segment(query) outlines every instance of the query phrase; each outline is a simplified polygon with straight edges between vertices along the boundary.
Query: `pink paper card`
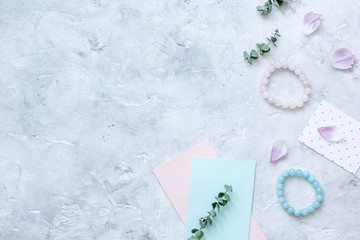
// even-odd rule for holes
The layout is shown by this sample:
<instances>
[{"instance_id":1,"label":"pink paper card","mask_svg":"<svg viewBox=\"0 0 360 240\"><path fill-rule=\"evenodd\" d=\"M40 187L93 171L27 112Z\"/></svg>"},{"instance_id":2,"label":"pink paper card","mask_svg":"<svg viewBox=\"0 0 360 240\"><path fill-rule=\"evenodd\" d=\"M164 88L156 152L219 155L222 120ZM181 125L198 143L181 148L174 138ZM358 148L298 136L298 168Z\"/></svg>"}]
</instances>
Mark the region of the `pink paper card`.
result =
<instances>
[{"instance_id":1,"label":"pink paper card","mask_svg":"<svg viewBox=\"0 0 360 240\"><path fill-rule=\"evenodd\" d=\"M155 169L154 170L155 175L184 224L186 223L186 214L188 203L188 198L190 183L191 165L192 157L198 157L219 158L208 140L201 141L202 142L171 160ZM250 232L249 240L266 240L266 238L260 227L252 215L251 217Z\"/></svg>"},{"instance_id":2,"label":"pink paper card","mask_svg":"<svg viewBox=\"0 0 360 240\"><path fill-rule=\"evenodd\" d=\"M325 101L322 101L298 139L299 141L328 159L352 174L355 175L360 166L360 123L356 120L346 114ZM345 137L345 140L338 142L329 142L322 138L318 132L318 128L326 126L334 126L338 127Z\"/></svg>"}]
</instances>

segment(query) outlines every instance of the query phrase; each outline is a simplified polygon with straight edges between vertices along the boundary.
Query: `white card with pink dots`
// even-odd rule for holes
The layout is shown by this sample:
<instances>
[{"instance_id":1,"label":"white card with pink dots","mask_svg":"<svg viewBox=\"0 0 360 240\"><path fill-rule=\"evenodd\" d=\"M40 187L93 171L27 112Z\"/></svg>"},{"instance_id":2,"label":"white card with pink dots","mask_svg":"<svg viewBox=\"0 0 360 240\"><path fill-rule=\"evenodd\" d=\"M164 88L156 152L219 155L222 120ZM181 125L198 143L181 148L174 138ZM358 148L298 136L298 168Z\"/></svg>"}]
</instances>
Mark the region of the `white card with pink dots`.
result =
<instances>
[{"instance_id":1,"label":"white card with pink dots","mask_svg":"<svg viewBox=\"0 0 360 240\"><path fill-rule=\"evenodd\" d=\"M320 154L339 166L344 169L355 175L360 166L360 122L354 119L325 101L321 101L320 105L313 115L310 121L302 132L298 140L302 143ZM318 131L319 127L334 126L338 127L344 136L344 140L339 142L329 142L322 138Z\"/></svg>"}]
</instances>

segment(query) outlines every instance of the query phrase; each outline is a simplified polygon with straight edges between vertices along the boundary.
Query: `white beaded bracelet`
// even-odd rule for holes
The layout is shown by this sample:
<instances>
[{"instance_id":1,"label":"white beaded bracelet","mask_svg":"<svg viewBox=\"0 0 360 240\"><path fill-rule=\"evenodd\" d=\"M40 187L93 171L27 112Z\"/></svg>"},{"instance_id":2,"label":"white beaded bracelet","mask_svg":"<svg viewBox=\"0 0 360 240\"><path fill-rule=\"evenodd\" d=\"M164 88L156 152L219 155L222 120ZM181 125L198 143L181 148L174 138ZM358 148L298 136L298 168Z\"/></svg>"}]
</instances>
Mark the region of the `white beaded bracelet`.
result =
<instances>
[{"instance_id":1,"label":"white beaded bracelet","mask_svg":"<svg viewBox=\"0 0 360 240\"><path fill-rule=\"evenodd\" d=\"M306 76L302 74L301 70L297 68L293 65L286 62L282 63L271 64L268 68L264 73L262 81L261 89L263 96L264 99L268 101L268 103L273 104L278 107L281 107L285 109L289 108L291 109L300 108L309 100L309 96L311 92L310 85L309 87L309 82L306 77ZM272 73L281 68L285 69L289 69L289 70L294 72L300 79L304 88L304 95L302 99L300 101L296 102L282 102L278 99L275 98L269 94L267 84L269 83L269 79Z\"/></svg>"}]
</instances>

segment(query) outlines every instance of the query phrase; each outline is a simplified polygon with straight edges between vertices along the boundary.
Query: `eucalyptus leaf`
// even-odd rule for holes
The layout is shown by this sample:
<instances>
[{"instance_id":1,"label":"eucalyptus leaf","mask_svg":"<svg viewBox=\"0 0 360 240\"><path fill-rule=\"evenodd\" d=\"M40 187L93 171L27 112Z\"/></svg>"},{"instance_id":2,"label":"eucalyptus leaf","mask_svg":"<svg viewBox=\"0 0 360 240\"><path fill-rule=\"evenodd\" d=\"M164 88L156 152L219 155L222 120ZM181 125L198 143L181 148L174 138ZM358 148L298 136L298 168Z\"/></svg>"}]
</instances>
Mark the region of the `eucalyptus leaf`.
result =
<instances>
[{"instance_id":1,"label":"eucalyptus leaf","mask_svg":"<svg viewBox=\"0 0 360 240\"><path fill-rule=\"evenodd\" d=\"M228 201L229 203L230 199L230 196L227 194L225 194L225 198L227 202Z\"/></svg>"},{"instance_id":2,"label":"eucalyptus leaf","mask_svg":"<svg viewBox=\"0 0 360 240\"><path fill-rule=\"evenodd\" d=\"M212 217L216 217L216 212L213 210L209 212L210 216Z\"/></svg>"},{"instance_id":3,"label":"eucalyptus leaf","mask_svg":"<svg viewBox=\"0 0 360 240\"><path fill-rule=\"evenodd\" d=\"M270 50L270 48L267 44L263 43L262 43L260 47L263 52L269 52Z\"/></svg>"},{"instance_id":4,"label":"eucalyptus leaf","mask_svg":"<svg viewBox=\"0 0 360 240\"><path fill-rule=\"evenodd\" d=\"M194 228L194 230L193 228L191 232L194 233L198 231L198 229Z\"/></svg>"},{"instance_id":5,"label":"eucalyptus leaf","mask_svg":"<svg viewBox=\"0 0 360 240\"><path fill-rule=\"evenodd\" d=\"M253 59L257 59L259 57L258 53L254 50L252 50L250 54L250 57Z\"/></svg>"},{"instance_id":6,"label":"eucalyptus leaf","mask_svg":"<svg viewBox=\"0 0 360 240\"><path fill-rule=\"evenodd\" d=\"M223 202L218 204L222 205L220 206L226 206L228 202L227 200L223 200Z\"/></svg>"},{"instance_id":7,"label":"eucalyptus leaf","mask_svg":"<svg viewBox=\"0 0 360 240\"><path fill-rule=\"evenodd\" d=\"M217 197L214 198L220 203L223 203L223 200L221 198Z\"/></svg>"},{"instance_id":8,"label":"eucalyptus leaf","mask_svg":"<svg viewBox=\"0 0 360 240\"><path fill-rule=\"evenodd\" d=\"M195 236L199 239L201 239L204 235L205 234L201 231L197 231L195 234Z\"/></svg>"},{"instance_id":9,"label":"eucalyptus leaf","mask_svg":"<svg viewBox=\"0 0 360 240\"><path fill-rule=\"evenodd\" d=\"M228 191L232 192L233 190L232 186L230 185L225 185L224 188Z\"/></svg>"},{"instance_id":10,"label":"eucalyptus leaf","mask_svg":"<svg viewBox=\"0 0 360 240\"><path fill-rule=\"evenodd\" d=\"M245 50L243 54L245 59L248 59L250 57L248 53L247 53Z\"/></svg>"}]
</instances>

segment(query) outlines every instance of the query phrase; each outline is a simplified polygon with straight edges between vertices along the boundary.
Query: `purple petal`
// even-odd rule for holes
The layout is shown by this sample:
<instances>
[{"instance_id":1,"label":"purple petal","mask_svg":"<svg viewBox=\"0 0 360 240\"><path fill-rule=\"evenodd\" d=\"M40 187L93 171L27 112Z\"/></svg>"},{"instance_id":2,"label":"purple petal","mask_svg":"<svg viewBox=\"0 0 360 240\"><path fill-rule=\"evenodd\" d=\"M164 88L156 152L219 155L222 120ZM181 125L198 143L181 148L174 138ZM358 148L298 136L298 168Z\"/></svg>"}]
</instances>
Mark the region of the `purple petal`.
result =
<instances>
[{"instance_id":1,"label":"purple petal","mask_svg":"<svg viewBox=\"0 0 360 240\"><path fill-rule=\"evenodd\" d=\"M273 163L279 160L284 157L287 153L287 146L285 141L283 140L279 140L275 142L272 149L270 160L271 163Z\"/></svg>"},{"instance_id":2,"label":"purple petal","mask_svg":"<svg viewBox=\"0 0 360 240\"><path fill-rule=\"evenodd\" d=\"M321 14L317 14L312 12L308 12L304 17L303 22L303 30L305 34L310 34L316 30L319 26L321 22L321 21L320 17L322 16Z\"/></svg>"},{"instance_id":3,"label":"purple petal","mask_svg":"<svg viewBox=\"0 0 360 240\"><path fill-rule=\"evenodd\" d=\"M352 67L354 63L355 56L347 49L346 48L342 48L338 50L333 54L332 63L333 67L340 69L348 69Z\"/></svg>"},{"instance_id":4,"label":"purple petal","mask_svg":"<svg viewBox=\"0 0 360 240\"><path fill-rule=\"evenodd\" d=\"M327 141L332 142L336 142L340 141L344 139L344 137L340 130L340 129L335 126L325 126L327 127L322 127L318 128L318 131L321 136Z\"/></svg>"}]
</instances>

